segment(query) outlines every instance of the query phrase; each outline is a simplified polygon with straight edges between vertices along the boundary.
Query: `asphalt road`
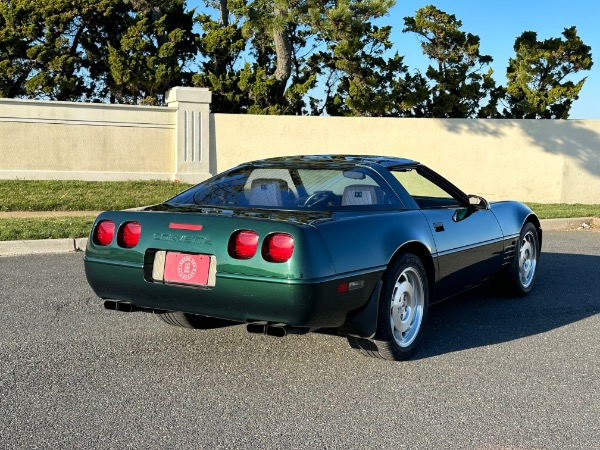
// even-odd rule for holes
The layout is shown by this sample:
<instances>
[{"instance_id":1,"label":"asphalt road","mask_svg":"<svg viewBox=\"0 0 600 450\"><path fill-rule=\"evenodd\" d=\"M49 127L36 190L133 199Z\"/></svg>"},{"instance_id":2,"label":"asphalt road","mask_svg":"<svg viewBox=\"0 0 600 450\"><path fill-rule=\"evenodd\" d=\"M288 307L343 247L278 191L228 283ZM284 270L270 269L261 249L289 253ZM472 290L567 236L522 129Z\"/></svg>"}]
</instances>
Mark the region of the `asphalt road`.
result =
<instances>
[{"instance_id":1,"label":"asphalt road","mask_svg":"<svg viewBox=\"0 0 600 450\"><path fill-rule=\"evenodd\" d=\"M205 331L193 331L166 326L150 314L105 312L85 282L81 254L69 254L0 258L0 449L251 448L346 448L575 449L599 449L600 441L600 232L547 232L535 291L525 299L508 298L497 283L431 308L428 332L412 362L392 363L369 359L351 350L344 339L323 335L291 336L281 339L247 334L242 327Z\"/></svg>"}]
</instances>

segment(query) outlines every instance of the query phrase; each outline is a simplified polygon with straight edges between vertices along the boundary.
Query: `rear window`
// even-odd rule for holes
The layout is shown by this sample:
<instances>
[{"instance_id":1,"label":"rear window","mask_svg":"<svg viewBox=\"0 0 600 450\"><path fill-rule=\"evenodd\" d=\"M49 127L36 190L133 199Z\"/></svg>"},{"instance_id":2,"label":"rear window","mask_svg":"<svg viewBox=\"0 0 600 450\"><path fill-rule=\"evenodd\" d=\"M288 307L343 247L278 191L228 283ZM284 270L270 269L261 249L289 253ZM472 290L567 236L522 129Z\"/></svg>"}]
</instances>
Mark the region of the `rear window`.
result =
<instances>
[{"instance_id":1,"label":"rear window","mask_svg":"<svg viewBox=\"0 0 600 450\"><path fill-rule=\"evenodd\" d=\"M169 204L210 206L221 207L252 207L274 209L310 209L314 210L351 209L379 209L400 205L395 195L377 173L368 168L361 167L341 168L299 168L242 166L212 178L169 200Z\"/></svg>"}]
</instances>

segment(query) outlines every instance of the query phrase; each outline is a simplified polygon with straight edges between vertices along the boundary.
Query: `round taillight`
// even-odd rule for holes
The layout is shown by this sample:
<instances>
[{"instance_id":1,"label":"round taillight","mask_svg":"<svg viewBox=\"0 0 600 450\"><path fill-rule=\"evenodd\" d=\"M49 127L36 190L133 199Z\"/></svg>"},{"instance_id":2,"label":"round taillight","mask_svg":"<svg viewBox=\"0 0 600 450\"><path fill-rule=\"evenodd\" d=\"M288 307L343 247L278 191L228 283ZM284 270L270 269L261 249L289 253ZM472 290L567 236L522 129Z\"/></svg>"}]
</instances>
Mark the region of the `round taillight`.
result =
<instances>
[{"instance_id":1,"label":"round taillight","mask_svg":"<svg viewBox=\"0 0 600 450\"><path fill-rule=\"evenodd\" d=\"M115 227L115 223L111 220L101 220L96 226L94 230L93 237L93 241L96 245L105 246L109 245L111 243L114 236Z\"/></svg>"},{"instance_id":2,"label":"round taillight","mask_svg":"<svg viewBox=\"0 0 600 450\"><path fill-rule=\"evenodd\" d=\"M262 249L263 258L270 262L280 263L287 262L292 256L294 249L294 240L292 236L286 233L276 233L269 235L265 238Z\"/></svg>"},{"instance_id":3,"label":"round taillight","mask_svg":"<svg viewBox=\"0 0 600 450\"><path fill-rule=\"evenodd\" d=\"M137 222L132 221L130 222L126 222L120 227L117 239L119 246L126 248L131 248L135 247L138 243L140 238L141 232L141 225Z\"/></svg>"},{"instance_id":4,"label":"round taillight","mask_svg":"<svg viewBox=\"0 0 600 450\"><path fill-rule=\"evenodd\" d=\"M250 259L255 255L258 245L258 234L251 230L239 230L232 234L229 241L228 248L229 255L233 258L240 259Z\"/></svg>"}]
</instances>

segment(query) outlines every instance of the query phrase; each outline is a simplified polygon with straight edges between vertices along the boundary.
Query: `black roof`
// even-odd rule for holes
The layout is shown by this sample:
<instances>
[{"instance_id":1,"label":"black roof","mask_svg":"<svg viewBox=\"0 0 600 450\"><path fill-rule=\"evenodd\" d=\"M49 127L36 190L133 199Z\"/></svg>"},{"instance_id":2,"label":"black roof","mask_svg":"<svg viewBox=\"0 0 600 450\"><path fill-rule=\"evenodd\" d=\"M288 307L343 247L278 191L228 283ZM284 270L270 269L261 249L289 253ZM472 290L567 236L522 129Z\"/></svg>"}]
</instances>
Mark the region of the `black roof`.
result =
<instances>
[{"instance_id":1,"label":"black roof","mask_svg":"<svg viewBox=\"0 0 600 450\"><path fill-rule=\"evenodd\" d=\"M251 164L287 163L285 164L304 163L351 163L378 164L385 167L400 166L412 166L420 164L413 160L403 158L383 156L363 155L329 154L321 155L304 155L277 157L254 161Z\"/></svg>"}]
</instances>

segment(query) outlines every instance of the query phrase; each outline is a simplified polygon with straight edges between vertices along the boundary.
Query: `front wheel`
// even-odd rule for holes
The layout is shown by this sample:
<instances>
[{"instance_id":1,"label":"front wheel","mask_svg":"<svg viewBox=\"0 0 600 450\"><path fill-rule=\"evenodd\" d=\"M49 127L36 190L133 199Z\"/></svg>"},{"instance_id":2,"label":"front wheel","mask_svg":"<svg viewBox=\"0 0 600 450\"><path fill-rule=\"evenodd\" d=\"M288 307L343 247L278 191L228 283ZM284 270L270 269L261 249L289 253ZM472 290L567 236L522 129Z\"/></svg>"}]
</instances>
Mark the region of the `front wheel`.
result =
<instances>
[{"instance_id":1,"label":"front wheel","mask_svg":"<svg viewBox=\"0 0 600 450\"><path fill-rule=\"evenodd\" d=\"M377 331L374 339L370 339L350 337L349 341L351 346L359 350L365 355L390 360L405 360L409 358L418 344L422 336L428 313L429 296L427 274L421 261L415 254L405 253L389 267L384 276L379 305Z\"/></svg>"},{"instance_id":2,"label":"front wheel","mask_svg":"<svg viewBox=\"0 0 600 450\"><path fill-rule=\"evenodd\" d=\"M530 292L534 284L537 272L537 264L540 252L539 239L536 227L530 221L523 226L520 235L519 240L515 249L515 256L512 264L508 272L513 287L516 294L522 296Z\"/></svg>"}]
</instances>

